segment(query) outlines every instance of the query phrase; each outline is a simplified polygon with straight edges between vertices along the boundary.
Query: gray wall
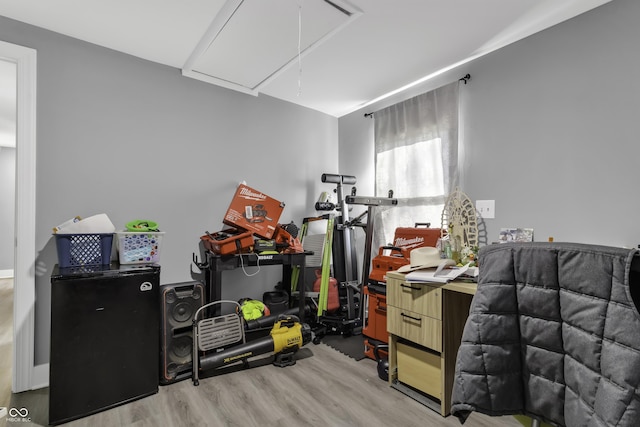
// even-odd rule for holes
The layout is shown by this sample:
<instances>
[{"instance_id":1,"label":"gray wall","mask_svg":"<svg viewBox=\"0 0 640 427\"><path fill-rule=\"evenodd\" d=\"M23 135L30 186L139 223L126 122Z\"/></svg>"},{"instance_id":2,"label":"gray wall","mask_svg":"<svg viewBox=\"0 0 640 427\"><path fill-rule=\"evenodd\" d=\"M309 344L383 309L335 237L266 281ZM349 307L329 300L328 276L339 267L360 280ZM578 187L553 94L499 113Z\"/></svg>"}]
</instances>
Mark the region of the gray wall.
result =
<instances>
[{"instance_id":1,"label":"gray wall","mask_svg":"<svg viewBox=\"0 0 640 427\"><path fill-rule=\"evenodd\" d=\"M633 247L640 243L640 235L636 215L640 208L635 175L640 157L637 124L640 113L640 88L635 77L640 67L637 43L640 38L640 3L635 0L617 0L469 63L405 94L406 98L458 79L468 72L472 77L467 85L461 84L463 161L461 188L473 200L496 199L496 218L486 220L484 224L489 242L496 241L501 227L534 227L534 240L545 241L551 236L556 240ZM350 164L353 175L373 176L373 120L362 117L364 113L383 108L384 102L340 118L340 168ZM386 104L400 101L397 97Z\"/></svg>"},{"instance_id":2,"label":"gray wall","mask_svg":"<svg viewBox=\"0 0 640 427\"><path fill-rule=\"evenodd\" d=\"M15 216L14 212L15 206L14 202L15 198L15 157L16 149L11 147L0 147L0 270L13 270L14 266L14 230L15 224L14 220Z\"/></svg>"},{"instance_id":3,"label":"gray wall","mask_svg":"<svg viewBox=\"0 0 640 427\"><path fill-rule=\"evenodd\" d=\"M206 229L212 233L223 228L222 218L240 180L287 204L280 221L300 224L303 218L314 214L313 205L320 192L328 188L319 180L323 172L338 173L338 122L336 118L266 96L253 97L183 77L177 69L146 61L11 20L0 17L0 40L36 49L38 57L36 247L39 251L36 266L36 364L48 362L49 334L50 274L58 259L50 228L72 217L106 213L119 230L129 221L136 218L154 219L166 233L161 256L161 283L173 283L190 280L200 272L192 264L192 253L199 251L199 239ZM247 279L240 270L224 273L223 298L261 297L264 290L271 290L280 278L280 268L266 267L257 275Z\"/></svg>"}]
</instances>

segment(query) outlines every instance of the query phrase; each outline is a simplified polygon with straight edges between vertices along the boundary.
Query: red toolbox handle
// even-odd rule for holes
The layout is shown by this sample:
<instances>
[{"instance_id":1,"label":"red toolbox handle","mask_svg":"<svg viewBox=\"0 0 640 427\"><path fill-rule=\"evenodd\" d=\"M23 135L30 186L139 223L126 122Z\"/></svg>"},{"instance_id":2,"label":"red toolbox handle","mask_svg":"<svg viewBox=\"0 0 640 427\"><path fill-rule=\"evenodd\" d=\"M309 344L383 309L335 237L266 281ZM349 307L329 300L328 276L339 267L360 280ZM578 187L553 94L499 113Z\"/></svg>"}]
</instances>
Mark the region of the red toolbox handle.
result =
<instances>
[{"instance_id":1,"label":"red toolbox handle","mask_svg":"<svg viewBox=\"0 0 640 427\"><path fill-rule=\"evenodd\" d=\"M415 223L415 226L413 227L418 228L420 226L424 226L425 228L429 228L431 224L432 223L426 222L424 223Z\"/></svg>"},{"instance_id":2,"label":"red toolbox handle","mask_svg":"<svg viewBox=\"0 0 640 427\"><path fill-rule=\"evenodd\" d=\"M377 255L383 255L383 254L385 250L389 250L391 251L391 255L389 256L398 256L407 258L407 250L403 248L395 246L389 245L384 245L386 246L381 246L379 249L379 254ZM394 252L398 252L397 254L393 254Z\"/></svg>"}]
</instances>

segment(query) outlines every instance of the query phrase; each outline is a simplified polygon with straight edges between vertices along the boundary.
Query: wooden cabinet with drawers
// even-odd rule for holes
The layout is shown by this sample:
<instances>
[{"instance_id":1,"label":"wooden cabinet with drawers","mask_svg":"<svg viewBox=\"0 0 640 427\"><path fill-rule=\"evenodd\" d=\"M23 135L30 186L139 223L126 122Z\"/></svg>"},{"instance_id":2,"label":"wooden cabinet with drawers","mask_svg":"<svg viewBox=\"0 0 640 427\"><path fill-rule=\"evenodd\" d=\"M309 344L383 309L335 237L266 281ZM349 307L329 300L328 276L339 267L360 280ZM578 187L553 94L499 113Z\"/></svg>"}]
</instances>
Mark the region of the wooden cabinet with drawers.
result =
<instances>
[{"instance_id":1,"label":"wooden cabinet with drawers","mask_svg":"<svg viewBox=\"0 0 640 427\"><path fill-rule=\"evenodd\" d=\"M472 299L476 289L476 283L452 282L446 284L407 282L403 273L391 272L387 274L387 328L389 335L389 381L392 387L408 395L445 416L449 414L456 356Z\"/></svg>"}]
</instances>

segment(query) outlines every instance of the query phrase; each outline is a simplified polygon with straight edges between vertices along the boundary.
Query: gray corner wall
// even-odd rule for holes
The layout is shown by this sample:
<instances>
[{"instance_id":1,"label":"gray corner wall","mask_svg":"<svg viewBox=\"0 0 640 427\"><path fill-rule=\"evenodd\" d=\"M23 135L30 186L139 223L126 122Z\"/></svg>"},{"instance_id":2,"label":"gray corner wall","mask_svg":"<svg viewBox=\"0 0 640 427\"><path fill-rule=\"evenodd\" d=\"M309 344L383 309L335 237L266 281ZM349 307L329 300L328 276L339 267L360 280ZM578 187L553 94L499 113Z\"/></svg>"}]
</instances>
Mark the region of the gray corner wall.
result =
<instances>
[{"instance_id":1,"label":"gray corner wall","mask_svg":"<svg viewBox=\"0 0 640 427\"><path fill-rule=\"evenodd\" d=\"M0 40L36 49L38 66L37 109L37 143L36 282L36 364L47 363L49 358L50 274L58 259L50 228L76 215L84 217L105 212L119 230L132 219L154 219L166 234L161 251L161 283L173 283L203 278L192 262L192 253L199 253L200 235L223 229L222 219L239 182L244 181L250 186L286 203L280 222L301 224L303 218L315 214L314 203L321 191L331 189L320 181L322 173L338 173L338 122L336 118L266 96L250 96L180 76L180 70L143 60L12 20L0 17ZM236 300L242 297L261 298L264 291L273 289L282 276L279 268L267 267L254 277L245 277L241 270L224 272L223 297Z\"/></svg>"},{"instance_id":2,"label":"gray corner wall","mask_svg":"<svg viewBox=\"0 0 640 427\"><path fill-rule=\"evenodd\" d=\"M640 38L640 3L635 0L617 0L503 48L449 72L405 94L404 98L433 89L470 73L471 79L467 85L461 84L462 109L461 134L463 152L461 189L473 200L495 199L497 216L480 224L488 242L496 241L501 227L533 227L535 241L546 241L551 236L555 240L632 247L640 244L640 231L635 213L640 212L636 174L640 159L637 122L640 115L640 88L635 77L640 67L637 43ZM374 111L387 105L380 103L339 118L340 148L340 168L350 164L354 175L373 176L373 120L363 117L364 113ZM390 104L402 100L397 98L385 102ZM373 191L373 181L367 191Z\"/></svg>"}]
</instances>

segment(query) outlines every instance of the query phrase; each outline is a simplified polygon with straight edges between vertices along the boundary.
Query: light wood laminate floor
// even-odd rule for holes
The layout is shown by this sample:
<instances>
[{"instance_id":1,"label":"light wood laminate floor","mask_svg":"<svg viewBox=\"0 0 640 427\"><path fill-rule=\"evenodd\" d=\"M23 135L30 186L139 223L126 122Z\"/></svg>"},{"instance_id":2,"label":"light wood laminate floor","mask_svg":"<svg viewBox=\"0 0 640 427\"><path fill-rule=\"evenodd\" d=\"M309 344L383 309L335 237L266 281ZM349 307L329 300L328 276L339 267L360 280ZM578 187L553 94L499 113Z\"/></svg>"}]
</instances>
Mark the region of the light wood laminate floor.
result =
<instances>
[{"instance_id":1,"label":"light wood laminate floor","mask_svg":"<svg viewBox=\"0 0 640 427\"><path fill-rule=\"evenodd\" d=\"M143 426L166 427L209 426L216 427L237 426L242 427L299 426L358 426L369 427L386 426L403 427L460 426L459 420L450 416L445 418L389 386L377 376L376 363L369 359L356 361L324 344L309 344L298 352L296 365L282 368L273 366L271 356L252 361L251 368L245 369L235 365L215 372L214 376L202 379L197 388L188 380L160 387L159 393L100 413L64 424L66 426ZM43 389L12 395L11 407L28 408L31 425L48 425L48 390ZM494 418L475 413L465 422L465 427L492 427L523 426L511 417ZM23 426L30 423L6 423Z\"/></svg>"}]
</instances>

